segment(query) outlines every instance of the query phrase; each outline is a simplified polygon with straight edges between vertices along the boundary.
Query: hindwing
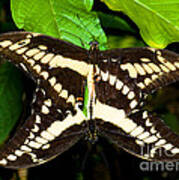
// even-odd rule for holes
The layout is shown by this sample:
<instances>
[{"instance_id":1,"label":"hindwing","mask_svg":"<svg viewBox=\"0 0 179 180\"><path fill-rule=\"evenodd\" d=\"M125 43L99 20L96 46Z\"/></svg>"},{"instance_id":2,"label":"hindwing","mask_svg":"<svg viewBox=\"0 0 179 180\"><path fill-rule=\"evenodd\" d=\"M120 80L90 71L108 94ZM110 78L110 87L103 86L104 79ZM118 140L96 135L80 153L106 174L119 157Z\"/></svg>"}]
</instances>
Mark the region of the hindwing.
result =
<instances>
[{"instance_id":1,"label":"hindwing","mask_svg":"<svg viewBox=\"0 0 179 180\"><path fill-rule=\"evenodd\" d=\"M116 116L114 119L117 121L115 122L108 119L101 119L97 120L101 135L106 137L118 146L122 148L126 151L134 155L143 159L155 161L179 161L179 136L166 126L162 120L158 117L153 115L146 111L141 111L136 113L135 113L122 119Z\"/></svg>"}]
</instances>

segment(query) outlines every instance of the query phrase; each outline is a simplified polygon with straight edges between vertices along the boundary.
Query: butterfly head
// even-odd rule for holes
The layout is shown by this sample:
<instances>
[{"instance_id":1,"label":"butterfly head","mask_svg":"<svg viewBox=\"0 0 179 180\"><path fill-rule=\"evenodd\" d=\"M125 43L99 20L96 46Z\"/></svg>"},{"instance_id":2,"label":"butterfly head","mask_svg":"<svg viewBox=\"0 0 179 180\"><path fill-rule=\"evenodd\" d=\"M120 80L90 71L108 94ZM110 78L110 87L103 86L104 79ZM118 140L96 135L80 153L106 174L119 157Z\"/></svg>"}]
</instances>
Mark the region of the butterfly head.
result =
<instances>
[{"instance_id":1,"label":"butterfly head","mask_svg":"<svg viewBox=\"0 0 179 180\"><path fill-rule=\"evenodd\" d=\"M93 51L98 50L99 43L97 41L93 41L89 43L90 47L90 51Z\"/></svg>"}]
</instances>

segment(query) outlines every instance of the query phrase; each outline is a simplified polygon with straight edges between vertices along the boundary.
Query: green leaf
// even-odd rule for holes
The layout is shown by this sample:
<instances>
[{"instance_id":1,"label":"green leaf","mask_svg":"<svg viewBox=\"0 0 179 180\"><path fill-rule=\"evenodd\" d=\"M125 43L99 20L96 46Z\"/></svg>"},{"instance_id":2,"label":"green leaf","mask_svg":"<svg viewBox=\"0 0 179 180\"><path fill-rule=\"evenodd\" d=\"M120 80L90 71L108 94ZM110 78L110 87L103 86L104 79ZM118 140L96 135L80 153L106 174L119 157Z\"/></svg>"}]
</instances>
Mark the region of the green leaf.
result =
<instances>
[{"instance_id":1,"label":"green leaf","mask_svg":"<svg viewBox=\"0 0 179 180\"><path fill-rule=\"evenodd\" d=\"M179 134L179 122L176 116L170 113L169 113L165 115L164 114L163 118L166 124L175 132Z\"/></svg>"},{"instance_id":2,"label":"green leaf","mask_svg":"<svg viewBox=\"0 0 179 180\"><path fill-rule=\"evenodd\" d=\"M109 37L108 35L108 44L110 45L108 45L110 49L119 48L123 48L138 47L143 47L145 46L143 42L137 39L133 36L128 35L118 36L114 36L110 35Z\"/></svg>"},{"instance_id":3,"label":"green leaf","mask_svg":"<svg viewBox=\"0 0 179 180\"><path fill-rule=\"evenodd\" d=\"M32 0L11 0L11 6L12 16L18 28L22 28L26 30L26 31L30 31L42 33L71 42L77 45L84 47L89 48L89 42L96 40L100 43L102 49L105 49L105 45L107 41L106 37L100 25L100 22L95 12L88 12L92 8L93 2L92 0Z\"/></svg>"},{"instance_id":4,"label":"green leaf","mask_svg":"<svg viewBox=\"0 0 179 180\"><path fill-rule=\"evenodd\" d=\"M97 12L98 16L100 19L101 23L103 27L108 28L118 29L123 31L127 31L130 32L135 33L135 31L129 24L129 23L119 16L112 15L110 14L106 14L102 12Z\"/></svg>"},{"instance_id":5,"label":"green leaf","mask_svg":"<svg viewBox=\"0 0 179 180\"><path fill-rule=\"evenodd\" d=\"M1 65L0 70L0 144L2 144L7 137L17 121L18 120L21 113L22 107L22 90L23 92L21 74L13 65L9 63L6 63Z\"/></svg>"},{"instance_id":6,"label":"green leaf","mask_svg":"<svg viewBox=\"0 0 179 180\"><path fill-rule=\"evenodd\" d=\"M92 0L84 0L84 4L86 8L87 11L91 11L91 10L93 6L94 1Z\"/></svg>"},{"instance_id":7,"label":"green leaf","mask_svg":"<svg viewBox=\"0 0 179 180\"><path fill-rule=\"evenodd\" d=\"M149 45L153 47L159 48L163 48L169 44L173 42L178 42L179 40L179 1L177 0L122 0L101 0L104 2L108 5L109 8L116 11L122 11L127 15L136 23L140 30L140 33L145 42Z\"/></svg>"}]
</instances>

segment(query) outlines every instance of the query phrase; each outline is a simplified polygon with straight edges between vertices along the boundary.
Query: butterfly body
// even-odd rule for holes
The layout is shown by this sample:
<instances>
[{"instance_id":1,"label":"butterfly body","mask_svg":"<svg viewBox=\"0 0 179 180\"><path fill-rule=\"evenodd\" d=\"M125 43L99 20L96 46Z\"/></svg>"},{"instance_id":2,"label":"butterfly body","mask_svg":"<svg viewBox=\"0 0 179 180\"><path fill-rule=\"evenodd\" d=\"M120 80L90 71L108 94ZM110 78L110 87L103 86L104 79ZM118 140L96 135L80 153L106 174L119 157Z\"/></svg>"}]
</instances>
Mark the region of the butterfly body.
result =
<instances>
[{"instance_id":1,"label":"butterfly body","mask_svg":"<svg viewBox=\"0 0 179 180\"><path fill-rule=\"evenodd\" d=\"M70 43L39 34L27 32L18 32L14 33L8 33L0 36L0 55L7 59L18 67L28 75L37 85L32 101L31 114L20 129L19 128L12 139L6 143L0 151L0 164L6 167L13 168L32 167L46 162L60 154L68 149L79 140L84 137L93 143L97 141L98 136L103 136L107 138L118 146L139 157L149 160L175 161L179 159L179 140L178 135L173 132L165 125L161 119L146 110L142 110L143 105L147 96L162 87L179 80L179 55L170 51L147 48L135 48L119 49L103 51L98 50L96 43L93 43L89 51L85 49L78 47Z\"/></svg>"}]
</instances>

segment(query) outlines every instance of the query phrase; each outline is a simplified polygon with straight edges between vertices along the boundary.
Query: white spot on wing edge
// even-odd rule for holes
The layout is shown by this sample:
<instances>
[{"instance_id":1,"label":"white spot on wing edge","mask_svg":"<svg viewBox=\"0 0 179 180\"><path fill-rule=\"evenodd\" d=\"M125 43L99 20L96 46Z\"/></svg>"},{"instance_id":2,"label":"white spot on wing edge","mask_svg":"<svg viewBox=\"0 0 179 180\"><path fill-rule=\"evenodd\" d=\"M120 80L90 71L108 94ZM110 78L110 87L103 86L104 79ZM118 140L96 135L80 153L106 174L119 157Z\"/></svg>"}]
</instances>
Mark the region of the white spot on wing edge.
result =
<instances>
[{"instance_id":1,"label":"white spot on wing edge","mask_svg":"<svg viewBox=\"0 0 179 180\"><path fill-rule=\"evenodd\" d=\"M52 77L48 80L52 87L53 86L56 84L56 77L54 76Z\"/></svg>"},{"instance_id":2,"label":"white spot on wing edge","mask_svg":"<svg viewBox=\"0 0 179 180\"><path fill-rule=\"evenodd\" d=\"M143 68L139 63L134 63L134 65L136 69L140 75L146 75L146 73Z\"/></svg>"},{"instance_id":3,"label":"white spot on wing edge","mask_svg":"<svg viewBox=\"0 0 179 180\"><path fill-rule=\"evenodd\" d=\"M20 55L21 54L22 54L29 48L26 47L24 47L19 49L15 52Z\"/></svg>"},{"instance_id":4,"label":"white spot on wing edge","mask_svg":"<svg viewBox=\"0 0 179 180\"><path fill-rule=\"evenodd\" d=\"M33 139L35 137L34 133L30 132L29 137L28 135L28 139Z\"/></svg>"},{"instance_id":5,"label":"white spot on wing edge","mask_svg":"<svg viewBox=\"0 0 179 180\"><path fill-rule=\"evenodd\" d=\"M46 99L44 102L45 105L49 107L53 106L52 105L52 100L50 99Z\"/></svg>"},{"instance_id":6,"label":"white spot on wing edge","mask_svg":"<svg viewBox=\"0 0 179 180\"><path fill-rule=\"evenodd\" d=\"M142 82L140 82L136 85L142 89L146 88L145 87L144 83Z\"/></svg>"},{"instance_id":7,"label":"white spot on wing edge","mask_svg":"<svg viewBox=\"0 0 179 180\"><path fill-rule=\"evenodd\" d=\"M8 161L4 158L0 160L0 164L3 165L7 165Z\"/></svg>"},{"instance_id":8,"label":"white spot on wing edge","mask_svg":"<svg viewBox=\"0 0 179 180\"><path fill-rule=\"evenodd\" d=\"M41 147L43 148L41 149L45 150L50 148L50 144L47 144Z\"/></svg>"},{"instance_id":9,"label":"white spot on wing edge","mask_svg":"<svg viewBox=\"0 0 179 180\"><path fill-rule=\"evenodd\" d=\"M147 127L149 127L153 125L150 121L150 119L148 118L145 123Z\"/></svg>"},{"instance_id":10,"label":"white spot on wing edge","mask_svg":"<svg viewBox=\"0 0 179 180\"><path fill-rule=\"evenodd\" d=\"M114 86L113 85L115 84L117 77L112 75L109 76L109 81L110 85Z\"/></svg>"},{"instance_id":11,"label":"white spot on wing edge","mask_svg":"<svg viewBox=\"0 0 179 180\"><path fill-rule=\"evenodd\" d=\"M174 154L175 154L179 153L179 148L174 148L170 151Z\"/></svg>"},{"instance_id":12,"label":"white spot on wing edge","mask_svg":"<svg viewBox=\"0 0 179 180\"><path fill-rule=\"evenodd\" d=\"M67 100L67 101L65 102L70 103L74 106L75 102L75 96L74 95L70 95Z\"/></svg>"},{"instance_id":13,"label":"white spot on wing edge","mask_svg":"<svg viewBox=\"0 0 179 180\"><path fill-rule=\"evenodd\" d=\"M62 89L62 85L59 83L57 83L54 87L55 91L57 91L59 93Z\"/></svg>"},{"instance_id":14,"label":"white spot on wing edge","mask_svg":"<svg viewBox=\"0 0 179 180\"><path fill-rule=\"evenodd\" d=\"M118 80L116 82L116 88L117 90L121 90L123 86L124 85L122 81Z\"/></svg>"},{"instance_id":15,"label":"white spot on wing edge","mask_svg":"<svg viewBox=\"0 0 179 180\"><path fill-rule=\"evenodd\" d=\"M103 81L107 81L109 78L109 72L108 71L106 72L101 71L101 76Z\"/></svg>"},{"instance_id":16,"label":"white spot on wing edge","mask_svg":"<svg viewBox=\"0 0 179 180\"><path fill-rule=\"evenodd\" d=\"M28 59L26 60L28 64L29 63L32 67L33 66L35 65L35 61L32 59Z\"/></svg>"},{"instance_id":17,"label":"white spot on wing edge","mask_svg":"<svg viewBox=\"0 0 179 180\"><path fill-rule=\"evenodd\" d=\"M167 73L171 71L167 68L167 67L162 64L159 65L163 71Z\"/></svg>"},{"instance_id":18,"label":"white spot on wing edge","mask_svg":"<svg viewBox=\"0 0 179 180\"><path fill-rule=\"evenodd\" d=\"M129 76L132 78L137 78L137 72L134 66L130 63L125 63L127 64L121 64L120 66L122 70L128 70Z\"/></svg>"},{"instance_id":19,"label":"white spot on wing edge","mask_svg":"<svg viewBox=\"0 0 179 180\"><path fill-rule=\"evenodd\" d=\"M161 70L156 64L152 63L148 63L149 66L157 73L161 72Z\"/></svg>"},{"instance_id":20,"label":"white spot on wing edge","mask_svg":"<svg viewBox=\"0 0 179 180\"><path fill-rule=\"evenodd\" d=\"M135 93L132 91L129 92L127 97L129 98L127 99L133 99L135 97Z\"/></svg>"},{"instance_id":21,"label":"white spot on wing edge","mask_svg":"<svg viewBox=\"0 0 179 180\"><path fill-rule=\"evenodd\" d=\"M158 138L154 135L150 136L147 138L143 140L147 143L152 143L158 140Z\"/></svg>"},{"instance_id":22,"label":"white spot on wing edge","mask_svg":"<svg viewBox=\"0 0 179 180\"><path fill-rule=\"evenodd\" d=\"M18 43L13 44L10 46L9 47L10 50L13 51L19 48L23 47L28 44L30 43L30 39L23 39L23 40L16 42Z\"/></svg>"},{"instance_id":23,"label":"white spot on wing edge","mask_svg":"<svg viewBox=\"0 0 179 180\"><path fill-rule=\"evenodd\" d=\"M33 148L38 149L42 146L42 144L34 141L30 141L28 144L28 146L29 146Z\"/></svg>"},{"instance_id":24,"label":"white spot on wing edge","mask_svg":"<svg viewBox=\"0 0 179 180\"><path fill-rule=\"evenodd\" d=\"M47 106L43 105L42 104L41 112L44 114L49 114L50 111L49 110Z\"/></svg>"},{"instance_id":25,"label":"white spot on wing edge","mask_svg":"<svg viewBox=\"0 0 179 180\"><path fill-rule=\"evenodd\" d=\"M20 148L21 150L25 152L25 153L33 151L32 150L32 149L25 145L22 145Z\"/></svg>"},{"instance_id":26,"label":"white spot on wing edge","mask_svg":"<svg viewBox=\"0 0 179 180\"><path fill-rule=\"evenodd\" d=\"M43 45L39 45L38 48L42 50L47 50L47 46Z\"/></svg>"},{"instance_id":27,"label":"white spot on wing edge","mask_svg":"<svg viewBox=\"0 0 179 180\"><path fill-rule=\"evenodd\" d=\"M137 128L133 130L130 134L131 136L135 137L139 135L144 132L144 128L142 126L138 126Z\"/></svg>"},{"instance_id":28,"label":"white spot on wing edge","mask_svg":"<svg viewBox=\"0 0 179 180\"><path fill-rule=\"evenodd\" d=\"M141 61L147 63L145 62L149 62L152 61L148 58L140 58Z\"/></svg>"},{"instance_id":29,"label":"white spot on wing edge","mask_svg":"<svg viewBox=\"0 0 179 180\"><path fill-rule=\"evenodd\" d=\"M138 102L134 99L135 100L131 101L130 106L131 109L133 109L137 106Z\"/></svg>"},{"instance_id":30,"label":"white spot on wing edge","mask_svg":"<svg viewBox=\"0 0 179 180\"><path fill-rule=\"evenodd\" d=\"M36 65L32 68L38 73L40 73L41 69L41 66L37 64L38 65Z\"/></svg>"},{"instance_id":31,"label":"white spot on wing edge","mask_svg":"<svg viewBox=\"0 0 179 180\"><path fill-rule=\"evenodd\" d=\"M148 117L148 112L146 111L144 111L142 115L142 118L145 119Z\"/></svg>"},{"instance_id":32,"label":"white spot on wing edge","mask_svg":"<svg viewBox=\"0 0 179 180\"><path fill-rule=\"evenodd\" d=\"M44 79L47 80L49 76L49 73L46 71L44 71L40 73L41 77L42 75Z\"/></svg>"},{"instance_id":33,"label":"white spot on wing edge","mask_svg":"<svg viewBox=\"0 0 179 180\"><path fill-rule=\"evenodd\" d=\"M35 122L40 124L41 123L41 119L40 115L36 115L36 121Z\"/></svg>"},{"instance_id":34,"label":"white spot on wing edge","mask_svg":"<svg viewBox=\"0 0 179 180\"><path fill-rule=\"evenodd\" d=\"M0 42L0 46L3 48L5 48L11 45L13 43L9 40L5 40Z\"/></svg>"},{"instance_id":35,"label":"white spot on wing edge","mask_svg":"<svg viewBox=\"0 0 179 180\"><path fill-rule=\"evenodd\" d=\"M38 52L40 53L36 54L33 56L34 60L36 60L36 61L42 58L45 54L45 52Z\"/></svg>"},{"instance_id":36,"label":"white spot on wing edge","mask_svg":"<svg viewBox=\"0 0 179 180\"><path fill-rule=\"evenodd\" d=\"M54 56L54 54L53 53L49 53L45 55L40 61L40 62L44 64L49 63Z\"/></svg>"},{"instance_id":37,"label":"white spot on wing edge","mask_svg":"<svg viewBox=\"0 0 179 180\"><path fill-rule=\"evenodd\" d=\"M150 133L149 132L145 132L143 133L138 136L137 137L137 138L142 140L150 136Z\"/></svg>"},{"instance_id":38,"label":"white spot on wing edge","mask_svg":"<svg viewBox=\"0 0 179 180\"><path fill-rule=\"evenodd\" d=\"M12 154L9 154L7 157L8 160L11 161L15 161L17 158L18 157Z\"/></svg>"},{"instance_id":39,"label":"white spot on wing edge","mask_svg":"<svg viewBox=\"0 0 179 180\"><path fill-rule=\"evenodd\" d=\"M68 91L66 90L62 90L59 95L61 97L65 99L69 98L68 97Z\"/></svg>"},{"instance_id":40,"label":"white spot on wing edge","mask_svg":"<svg viewBox=\"0 0 179 180\"><path fill-rule=\"evenodd\" d=\"M179 67L179 62L175 62L174 64L178 69Z\"/></svg>"},{"instance_id":41,"label":"white spot on wing edge","mask_svg":"<svg viewBox=\"0 0 179 180\"><path fill-rule=\"evenodd\" d=\"M23 155L25 153L22 151L17 149L16 151L15 149L15 153L14 151L15 155L19 156L19 157Z\"/></svg>"},{"instance_id":42,"label":"white spot on wing edge","mask_svg":"<svg viewBox=\"0 0 179 180\"><path fill-rule=\"evenodd\" d=\"M35 139L35 141L39 143L44 144L48 143L48 140L43 138L39 136L38 135Z\"/></svg>"},{"instance_id":43,"label":"white spot on wing edge","mask_svg":"<svg viewBox=\"0 0 179 180\"><path fill-rule=\"evenodd\" d=\"M142 65L148 74L152 74L153 73L153 69L151 68L150 67L148 64L143 63Z\"/></svg>"},{"instance_id":44,"label":"white spot on wing edge","mask_svg":"<svg viewBox=\"0 0 179 180\"><path fill-rule=\"evenodd\" d=\"M31 49L27 51L26 52L25 54L29 57L31 57L40 52L40 50L36 48L32 48L34 49Z\"/></svg>"},{"instance_id":45,"label":"white spot on wing edge","mask_svg":"<svg viewBox=\"0 0 179 180\"><path fill-rule=\"evenodd\" d=\"M33 132L38 132L39 130L39 128L35 123L33 129L30 130Z\"/></svg>"},{"instance_id":46,"label":"white spot on wing edge","mask_svg":"<svg viewBox=\"0 0 179 180\"><path fill-rule=\"evenodd\" d=\"M128 86L126 85L124 85L122 91L123 94L126 95L127 95L130 90Z\"/></svg>"}]
</instances>

